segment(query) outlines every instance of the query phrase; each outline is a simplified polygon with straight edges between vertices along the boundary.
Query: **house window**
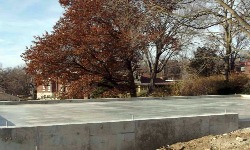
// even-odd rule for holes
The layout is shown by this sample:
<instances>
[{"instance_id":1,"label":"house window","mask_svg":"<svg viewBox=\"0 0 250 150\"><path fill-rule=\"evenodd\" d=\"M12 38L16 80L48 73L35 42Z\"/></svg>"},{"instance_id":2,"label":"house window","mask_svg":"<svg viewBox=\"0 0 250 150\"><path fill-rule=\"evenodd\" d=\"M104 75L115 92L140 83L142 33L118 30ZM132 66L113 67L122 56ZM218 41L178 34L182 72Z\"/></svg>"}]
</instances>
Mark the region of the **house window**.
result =
<instances>
[{"instance_id":1,"label":"house window","mask_svg":"<svg viewBox=\"0 0 250 150\"><path fill-rule=\"evenodd\" d=\"M45 86L43 84L43 91L45 91Z\"/></svg>"},{"instance_id":2,"label":"house window","mask_svg":"<svg viewBox=\"0 0 250 150\"><path fill-rule=\"evenodd\" d=\"M245 71L245 67L241 67L241 72L244 72Z\"/></svg>"},{"instance_id":3,"label":"house window","mask_svg":"<svg viewBox=\"0 0 250 150\"><path fill-rule=\"evenodd\" d=\"M51 91L51 87L52 86L48 85L48 91Z\"/></svg>"}]
</instances>

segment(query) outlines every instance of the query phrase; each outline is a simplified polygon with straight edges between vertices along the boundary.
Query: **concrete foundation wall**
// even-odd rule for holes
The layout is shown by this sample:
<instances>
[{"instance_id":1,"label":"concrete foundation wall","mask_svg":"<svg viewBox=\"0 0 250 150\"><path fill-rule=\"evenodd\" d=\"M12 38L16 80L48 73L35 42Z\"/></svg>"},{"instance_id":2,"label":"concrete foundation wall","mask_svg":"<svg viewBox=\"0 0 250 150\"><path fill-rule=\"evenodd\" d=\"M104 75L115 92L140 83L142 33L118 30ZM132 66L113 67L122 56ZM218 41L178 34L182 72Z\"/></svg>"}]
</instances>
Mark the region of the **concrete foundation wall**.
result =
<instances>
[{"instance_id":1,"label":"concrete foundation wall","mask_svg":"<svg viewBox=\"0 0 250 150\"><path fill-rule=\"evenodd\" d=\"M166 118L143 120L136 120L116 122L94 123L82 124L62 125L18 128L0 128L0 149L7 150L152 150L160 147L166 145L181 141L185 141L211 134L219 134L229 132L238 129L238 114L222 114L220 115L194 116L192 117Z\"/></svg>"},{"instance_id":2,"label":"concrete foundation wall","mask_svg":"<svg viewBox=\"0 0 250 150\"><path fill-rule=\"evenodd\" d=\"M239 129L248 128L250 127L250 119L241 119L243 120L239 120Z\"/></svg>"}]
</instances>

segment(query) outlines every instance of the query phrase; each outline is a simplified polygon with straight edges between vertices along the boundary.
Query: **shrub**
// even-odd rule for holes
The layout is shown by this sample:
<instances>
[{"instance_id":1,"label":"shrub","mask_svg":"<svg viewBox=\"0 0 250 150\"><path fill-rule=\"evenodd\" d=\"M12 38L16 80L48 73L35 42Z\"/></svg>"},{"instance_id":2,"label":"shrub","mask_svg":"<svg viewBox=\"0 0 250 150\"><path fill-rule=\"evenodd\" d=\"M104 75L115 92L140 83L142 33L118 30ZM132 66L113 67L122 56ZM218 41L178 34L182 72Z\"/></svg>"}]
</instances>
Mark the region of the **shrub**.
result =
<instances>
[{"instance_id":1,"label":"shrub","mask_svg":"<svg viewBox=\"0 0 250 150\"><path fill-rule=\"evenodd\" d=\"M169 96L171 93L171 86L169 85L165 85L167 86L156 86L153 93L152 92L151 96L156 97L160 97Z\"/></svg>"},{"instance_id":2,"label":"shrub","mask_svg":"<svg viewBox=\"0 0 250 150\"><path fill-rule=\"evenodd\" d=\"M244 89L242 93L245 94L250 94L250 81L248 81L246 85L245 84Z\"/></svg>"},{"instance_id":3,"label":"shrub","mask_svg":"<svg viewBox=\"0 0 250 150\"><path fill-rule=\"evenodd\" d=\"M195 96L200 95L223 95L239 93L243 93L243 92L246 88L246 83L250 82L249 81L249 79L246 75L238 74L231 74L229 82L225 82L224 78L225 77L221 75L206 77L193 77L187 80L184 80L180 82L173 84L171 90L171 95Z\"/></svg>"}]
</instances>

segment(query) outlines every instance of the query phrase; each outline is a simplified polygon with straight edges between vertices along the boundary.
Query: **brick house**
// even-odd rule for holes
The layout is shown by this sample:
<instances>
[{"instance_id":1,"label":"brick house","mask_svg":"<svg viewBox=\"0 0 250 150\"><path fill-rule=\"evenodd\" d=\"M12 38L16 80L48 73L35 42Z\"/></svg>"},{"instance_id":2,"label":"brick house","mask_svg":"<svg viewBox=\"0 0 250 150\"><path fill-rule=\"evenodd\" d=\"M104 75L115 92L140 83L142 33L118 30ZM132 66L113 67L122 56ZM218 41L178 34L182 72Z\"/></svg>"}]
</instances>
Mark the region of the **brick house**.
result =
<instances>
[{"instance_id":1,"label":"brick house","mask_svg":"<svg viewBox=\"0 0 250 150\"><path fill-rule=\"evenodd\" d=\"M41 85L37 86L37 99L57 99L60 95L61 92L65 91L65 86L62 86L64 85L57 83L59 82L51 81L49 82L48 83L48 84Z\"/></svg>"},{"instance_id":2,"label":"brick house","mask_svg":"<svg viewBox=\"0 0 250 150\"><path fill-rule=\"evenodd\" d=\"M238 72L242 72L240 73L246 74L250 79L250 60L243 60L245 61L240 61L238 67L237 65L236 70Z\"/></svg>"}]
</instances>

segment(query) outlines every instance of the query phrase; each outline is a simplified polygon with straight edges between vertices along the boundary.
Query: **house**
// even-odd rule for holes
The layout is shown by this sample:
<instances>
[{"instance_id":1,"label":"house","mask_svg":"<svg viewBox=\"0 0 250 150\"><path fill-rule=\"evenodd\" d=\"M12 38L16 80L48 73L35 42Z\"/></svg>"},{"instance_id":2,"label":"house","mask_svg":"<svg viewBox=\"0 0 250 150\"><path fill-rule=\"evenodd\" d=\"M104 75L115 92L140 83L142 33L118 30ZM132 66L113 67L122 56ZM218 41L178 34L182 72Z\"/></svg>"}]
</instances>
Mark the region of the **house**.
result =
<instances>
[{"instance_id":1,"label":"house","mask_svg":"<svg viewBox=\"0 0 250 150\"><path fill-rule=\"evenodd\" d=\"M37 86L37 99L56 99L60 96L61 92L65 91L66 87L61 84L57 83L59 82L52 81L50 81L46 84Z\"/></svg>"},{"instance_id":2,"label":"house","mask_svg":"<svg viewBox=\"0 0 250 150\"><path fill-rule=\"evenodd\" d=\"M238 67L237 65L236 70L238 72L242 72L240 73L246 74L250 79L250 60L243 60L245 61L240 61Z\"/></svg>"},{"instance_id":3,"label":"house","mask_svg":"<svg viewBox=\"0 0 250 150\"><path fill-rule=\"evenodd\" d=\"M177 61L171 61L171 64L166 67L163 72L163 73L158 74L157 77L155 81L155 86L159 87L163 87L168 86L172 84L177 80L181 77L180 66ZM67 87L57 82L54 81L50 81L46 84L37 86L37 99L56 99L60 97L63 92L67 91ZM147 67L142 65L138 67L136 72L134 73L137 95L140 95L145 93L148 91L148 87L150 82L149 73ZM89 96L84 96L85 99L89 98Z\"/></svg>"},{"instance_id":4,"label":"house","mask_svg":"<svg viewBox=\"0 0 250 150\"><path fill-rule=\"evenodd\" d=\"M135 80L137 95L140 95L146 93L148 89L148 87L150 83L150 78L146 76L140 76ZM155 82L155 86L158 87L163 87L168 86L174 83L174 80L165 80L161 78L156 78Z\"/></svg>"}]
</instances>

